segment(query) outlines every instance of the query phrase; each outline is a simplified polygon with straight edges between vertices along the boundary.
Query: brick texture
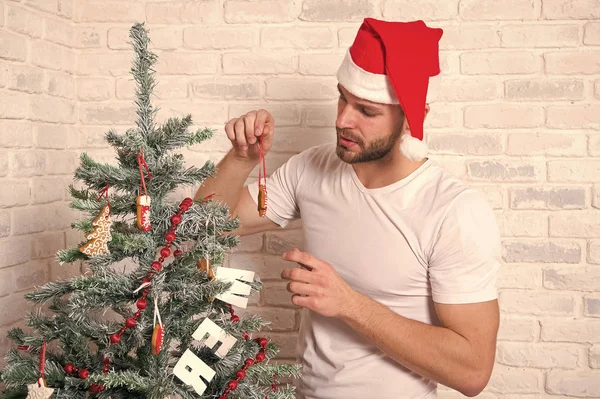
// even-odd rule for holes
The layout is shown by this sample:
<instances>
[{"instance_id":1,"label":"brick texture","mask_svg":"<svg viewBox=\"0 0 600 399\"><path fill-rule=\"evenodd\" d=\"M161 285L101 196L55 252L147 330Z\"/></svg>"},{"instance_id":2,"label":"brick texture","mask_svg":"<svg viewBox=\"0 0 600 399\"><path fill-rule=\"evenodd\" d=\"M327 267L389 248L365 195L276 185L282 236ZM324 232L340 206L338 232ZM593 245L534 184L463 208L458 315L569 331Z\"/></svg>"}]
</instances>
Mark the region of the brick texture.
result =
<instances>
[{"instance_id":1,"label":"brick texture","mask_svg":"<svg viewBox=\"0 0 600 399\"><path fill-rule=\"evenodd\" d=\"M75 216L68 206L67 186L83 150L100 161L115 162L102 137L111 126L121 132L134 125L134 86L129 73L132 55L127 31L133 21L146 21L159 60L155 104L160 107L157 120L192 113L195 125L217 128L218 135L203 146L186 150L186 164L198 166L208 160L219 161L231 146L221 130L225 122L253 109L266 108L274 115L278 127L273 148L266 161L270 173L295 153L332 139L336 115L336 71L364 17L398 20L420 19L445 30L440 45L441 80L426 120L425 136L432 158L485 193L497 215L502 236L502 264L498 284L502 319L495 369L481 399L519 399L600 397L598 374L600 367L600 272L600 132L600 2L591 0L423 1L393 0L142 0L136 1L8 0L0 3L0 181L6 187L0 193L0 356L9 345L4 336L8 327L19 323L28 306L21 295L46 281L80 275L81 265L57 265L55 252L82 239L69 225ZM288 264L279 258L283 251L304 245L301 223L288 228L244 237L236 251L228 257L228 266L254 270L265 282L264 290L239 314L259 314L272 323L268 335L281 346L280 361L294 362L300 316L279 274ZM440 386L440 398L463 398L460 394ZM257 167L247 181L256 182Z\"/></svg>"}]
</instances>

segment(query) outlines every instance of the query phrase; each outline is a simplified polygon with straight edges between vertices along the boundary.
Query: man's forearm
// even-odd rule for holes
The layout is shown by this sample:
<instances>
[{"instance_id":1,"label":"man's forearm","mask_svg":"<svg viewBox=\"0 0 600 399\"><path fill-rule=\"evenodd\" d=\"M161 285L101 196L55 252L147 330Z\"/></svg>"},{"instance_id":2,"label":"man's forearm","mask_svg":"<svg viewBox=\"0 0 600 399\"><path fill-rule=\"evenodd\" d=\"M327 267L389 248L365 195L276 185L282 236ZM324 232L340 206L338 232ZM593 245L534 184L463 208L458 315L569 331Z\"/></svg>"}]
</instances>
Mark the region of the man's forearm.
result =
<instances>
[{"instance_id":1,"label":"man's forearm","mask_svg":"<svg viewBox=\"0 0 600 399\"><path fill-rule=\"evenodd\" d=\"M381 304L361 294L357 294L357 299L341 319L354 330L374 344L383 352L398 363L424 377L435 381L470 396L477 393L475 388L481 380L481 371L473 350L468 340L450 329L423 323L400 316Z\"/></svg>"},{"instance_id":2,"label":"man's forearm","mask_svg":"<svg viewBox=\"0 0 600 399\"><path fill-rule=\"evenodd\" d=\"M202 185L197 191L194 198L199 201L209 195L214 194L213 198L227 204L233 214L238 203L242 189L246 180L253 169L256 165L252 161L236 159L232 150L226 154L226 156L216 165L217 171L213 176L205 180Z\"/></svg>"}]
</instances>

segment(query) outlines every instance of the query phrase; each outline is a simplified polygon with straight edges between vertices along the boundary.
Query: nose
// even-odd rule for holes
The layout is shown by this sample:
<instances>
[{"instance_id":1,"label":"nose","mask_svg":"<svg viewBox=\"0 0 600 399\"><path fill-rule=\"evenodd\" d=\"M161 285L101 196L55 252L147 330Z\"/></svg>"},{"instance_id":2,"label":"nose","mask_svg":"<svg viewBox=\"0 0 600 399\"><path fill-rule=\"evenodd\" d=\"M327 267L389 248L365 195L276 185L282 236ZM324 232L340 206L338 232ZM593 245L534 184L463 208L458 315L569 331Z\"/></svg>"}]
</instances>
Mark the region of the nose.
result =
<instances>
[{"instance_id":1,"label":"nose","mask_svg":"<svg viewBox=\"0 0 600 399\"><path fill-rule=\"evenodd\" d=\"M356 124L354 113L351 106L344 102L340 102L338 106L338 113L336 121L336 127L340 129L351 129L355 128Z\"/></svg>"}]
</instances>

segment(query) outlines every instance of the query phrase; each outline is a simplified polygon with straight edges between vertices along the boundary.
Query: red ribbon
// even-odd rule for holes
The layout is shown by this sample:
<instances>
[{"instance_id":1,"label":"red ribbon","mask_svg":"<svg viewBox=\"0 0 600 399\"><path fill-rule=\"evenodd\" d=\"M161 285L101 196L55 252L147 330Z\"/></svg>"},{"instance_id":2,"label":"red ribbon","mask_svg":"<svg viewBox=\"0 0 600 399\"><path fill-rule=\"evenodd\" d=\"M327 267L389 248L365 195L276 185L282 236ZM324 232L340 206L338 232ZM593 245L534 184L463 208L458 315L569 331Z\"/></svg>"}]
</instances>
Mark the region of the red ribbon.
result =
<instances>
[{"instance_id":1,"label":"red ribbon","mask_svg":"<svg viewBox=\"0 0 600 399\"><path fill-rule=\"evenodd\" d=\"M149 168L144 158L144 150L142 147L140 155L139 153L138 156L138 162L140 173L141 180L140 181L140 195L143 189L144 195L148 195L143 171L145 168L147 175L148 179L152 178Z\"/></svg>"},{"instance_id":2,"label":"red ribbon","mask_svg":"<svg viewBox=\"0 0 600 399\"><path fill-rule=\"evenodd\" d=\"M102 189L99 191L99 195L97 200L99 201L104 195L108 201L108 194L109 186L107 178L106 180L106 186Z\"/></svg>"},{"instance_id":3,"label":"red ribbon","mask_svg":"<svg viewBox=\"0 0 600 399\"><path fill-rule=\"evenodd\" d=\"M44 342L41 349L40 354L39 366L40 372L40 379L38 379L38 384L41 388L41 385L40 380L44 380L45 374L46 349L46 342ZM36 348L32 347L34 346L23 345L19 345L17 346L18 350L22 350L31 351Z\"/></svg>"},{"instance_id":4,"label":"red ribbon","mask_svg":"<svg viewBox=\"0 0 600 399\"><path fill-rule=\"evenodd\" d=\"M42 350L40 354L40 371L42 381L44 379L45 371L46 351L46 342L44 342L42 348Z\"/></svg>"},{"instance_id":5,"label":"red ribbon","mask_svg":"<svg viewBox=\"0 0 600 399\"><path fill-rule=\"evenodd\" d=\"M263 174L262 178L264 181L265 187L266 185L266 164L264 156L263 147L263 135L261 135L258 143L260 155L260 162L262 163L263 171L262 169ZM258 178L258 182L259 188L261 185L261 170L259 167Z\"/></svg>"}]
</instances>

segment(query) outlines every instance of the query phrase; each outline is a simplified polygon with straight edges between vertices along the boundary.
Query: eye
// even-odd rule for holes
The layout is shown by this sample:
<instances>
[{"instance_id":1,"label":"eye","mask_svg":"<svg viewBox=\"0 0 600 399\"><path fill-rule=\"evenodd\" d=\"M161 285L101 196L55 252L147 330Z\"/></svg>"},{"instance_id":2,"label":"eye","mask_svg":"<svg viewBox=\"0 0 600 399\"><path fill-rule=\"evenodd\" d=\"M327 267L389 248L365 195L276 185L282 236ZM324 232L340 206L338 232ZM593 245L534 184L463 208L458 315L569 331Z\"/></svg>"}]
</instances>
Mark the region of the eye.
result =
<instances>
[{"instance_id":1,"label":"eye","mask_svg":"<svg viewBox=\"0 0 600 399\"><path fill-rule=\"evenodd\" d=\"M362 114L366 116L367 117L371 118L375 116L376 116L376 114L368 112L365 108L361 108L360 110Z\"/></svg>"}]
</instances>

